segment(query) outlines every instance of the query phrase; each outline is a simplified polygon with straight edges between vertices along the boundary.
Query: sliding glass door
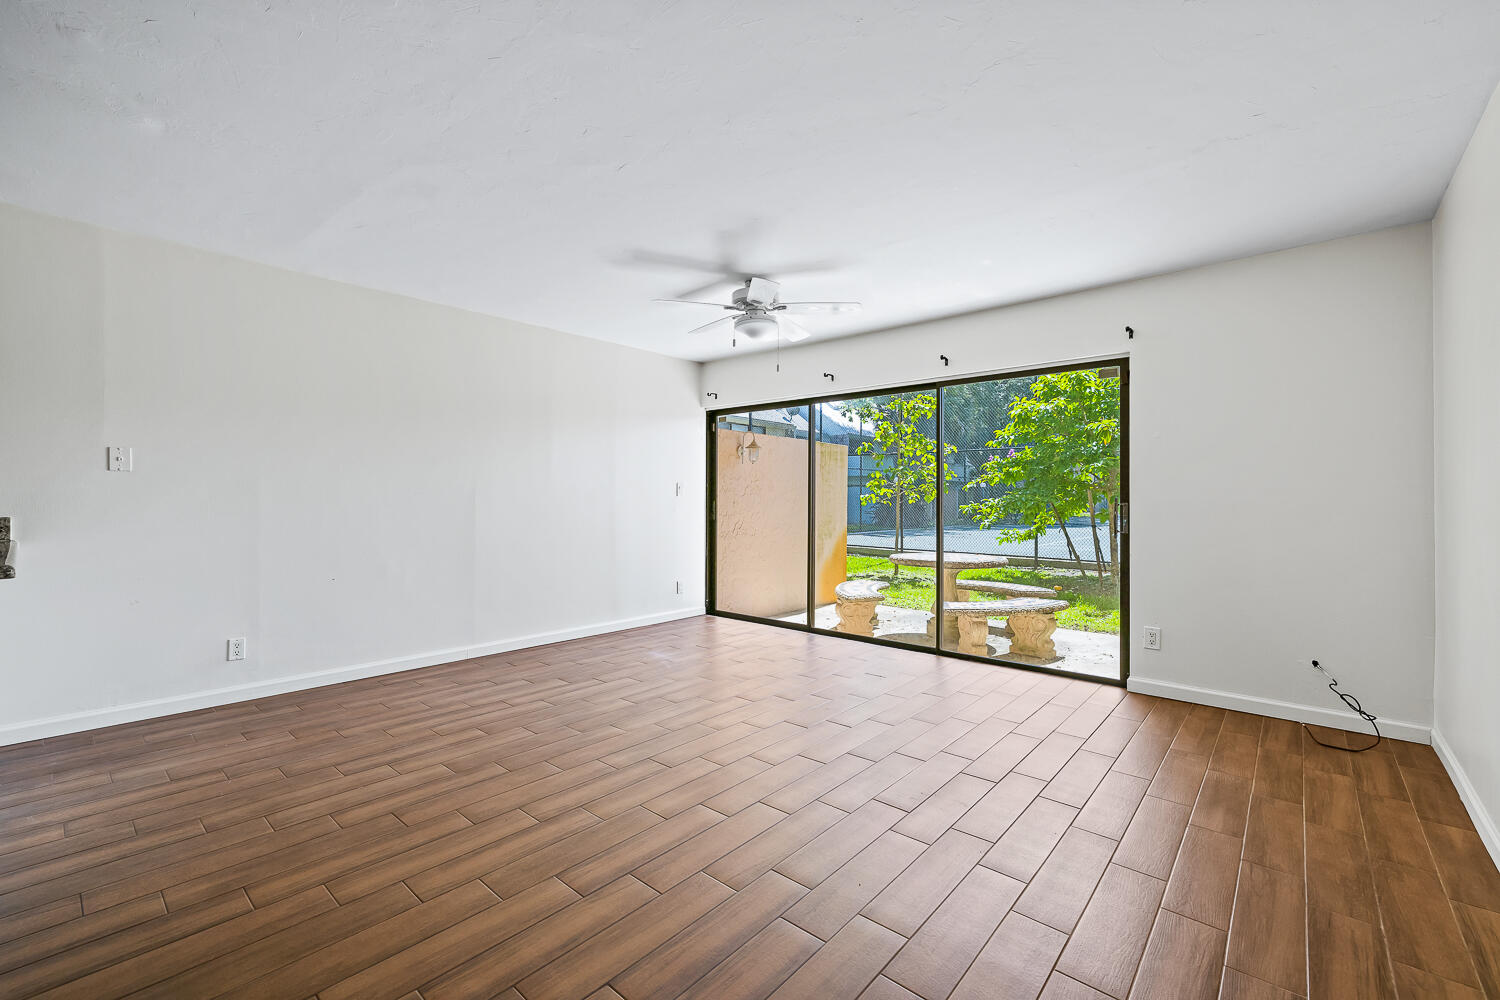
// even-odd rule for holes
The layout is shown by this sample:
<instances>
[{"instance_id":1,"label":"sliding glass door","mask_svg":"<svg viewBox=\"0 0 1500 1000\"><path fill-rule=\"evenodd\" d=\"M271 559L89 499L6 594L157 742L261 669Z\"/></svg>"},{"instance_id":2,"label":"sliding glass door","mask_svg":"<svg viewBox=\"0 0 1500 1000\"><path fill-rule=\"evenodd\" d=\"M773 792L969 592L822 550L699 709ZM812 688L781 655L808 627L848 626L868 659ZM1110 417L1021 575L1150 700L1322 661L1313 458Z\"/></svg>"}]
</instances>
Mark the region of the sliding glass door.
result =
<instances>
[{"instance_id":1,"label":"sliding glass door","mask_svg":"<svg viewBox=\"0 0 1500 1000\"><path fill-rule=\"evenodd\" d=\"M934 384L713 415L710 574L712 610L876 641L1104 679L1123 680L1125 666L1120 638L1125 607L1125 362Z\"/></svg>"},{"instance_id":2,"label":"sliding glass door","mask_svg":"<svg viewBox=\"0 0 1500 1000\"><path fill-rule=\"evenodd\" d=\"M943 388L945 482L943 545L945 565L971 567L957 574L955 600L969 606L959 614L959 651L1108 679L1121 679L1122 542L1119 531L1123 485L1122 366L1116 365L966 382Z\"/></svg>"},{"instance_id":3,"label":"sliding glass door","mask_svg":"<svg viewBox=\"0 0 1500 1000\"><path fill-rule=\"evenodd\" d=\"M809 493L807 488L809 443L808 406L791 406L717 415L714 427L715 484L714 549L716 555L713 597L715 609L742 615L806 624L808 601L807 589Z\"/></svg>"}]
</instances>

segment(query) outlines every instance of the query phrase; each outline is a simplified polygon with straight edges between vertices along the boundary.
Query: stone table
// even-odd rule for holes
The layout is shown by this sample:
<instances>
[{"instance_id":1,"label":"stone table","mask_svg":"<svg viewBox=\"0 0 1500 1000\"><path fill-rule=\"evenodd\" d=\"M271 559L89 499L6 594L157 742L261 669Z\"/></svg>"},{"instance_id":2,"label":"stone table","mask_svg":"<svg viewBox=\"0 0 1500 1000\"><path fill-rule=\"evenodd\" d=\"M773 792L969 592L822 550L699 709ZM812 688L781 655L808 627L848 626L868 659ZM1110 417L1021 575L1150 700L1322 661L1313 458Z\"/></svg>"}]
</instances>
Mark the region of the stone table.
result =
<instances>
[{"instance_id":1,"label":"stone table","mask_svg":"<svg viewBox=\"0 0 1500 1000\"><path fill-rule=\"evenodd\" d=\"M935 636L937 618L941 616L943 623L943 641L947 648L956 648L959 637L958 616L942 613L942 605L959 600L957 576L961 571L1004 567L1008 565L1008 559L1002 556L959 552L945 552L940 577L940 583L933 610L934 616L928 627L929 635ZM932 551L894 552L889 558L897 566L934 568L937 564L937 553Z\"/></svg>"}]
</instances>

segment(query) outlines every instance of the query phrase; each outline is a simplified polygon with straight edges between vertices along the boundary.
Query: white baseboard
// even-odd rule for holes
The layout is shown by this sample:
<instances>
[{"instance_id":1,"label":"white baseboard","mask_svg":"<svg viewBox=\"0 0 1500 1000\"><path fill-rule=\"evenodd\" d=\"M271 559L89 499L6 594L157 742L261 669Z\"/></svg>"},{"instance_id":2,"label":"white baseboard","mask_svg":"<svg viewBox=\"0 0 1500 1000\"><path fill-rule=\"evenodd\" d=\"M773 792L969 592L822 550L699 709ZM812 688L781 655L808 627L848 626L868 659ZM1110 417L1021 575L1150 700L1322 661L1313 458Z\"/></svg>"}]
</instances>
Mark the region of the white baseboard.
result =
<instances>
[{"instance_id":1,"label":"white baseboard","mask_svg":"<svg viewBox=\"0 0 1500 1000\"><path fill-rule=\"evenodd\" d=\"M1500 829L1475 789L1466 772L1440 731L1435 726L1432 732L1432 746L1448 772L1482 840L1496 864L1500 867Z\"/></svg>"},{"instance_id":2,"label":"white baseboard","mask_svg":"<svg viewBox=\"0 0 1500 1000\"><path fill-rule=\"evenodd\" d=\"M1333 728L1360 731L1368 728L1358 717L1348 712L1251 696L1148 678L1132 676L1127 680L1127 689L1145 694ZM1431 726L1382 718L1378 722L1382 734L1392 738L1426 744L1431 742Z\"/></svg>"},{"instance_id":3,"label":"white baseboard","mask_svg":"<svg viewBox=\"0 0 1500 1000\"><path fill-rule=\"evenodd\" d=\"M499 640L481 644L451 648L168 697L0 726L0 747L8 745L219 706L412 669L688 618L703 614L702 608L682 609Z\"/></svg>"}]
</instances>

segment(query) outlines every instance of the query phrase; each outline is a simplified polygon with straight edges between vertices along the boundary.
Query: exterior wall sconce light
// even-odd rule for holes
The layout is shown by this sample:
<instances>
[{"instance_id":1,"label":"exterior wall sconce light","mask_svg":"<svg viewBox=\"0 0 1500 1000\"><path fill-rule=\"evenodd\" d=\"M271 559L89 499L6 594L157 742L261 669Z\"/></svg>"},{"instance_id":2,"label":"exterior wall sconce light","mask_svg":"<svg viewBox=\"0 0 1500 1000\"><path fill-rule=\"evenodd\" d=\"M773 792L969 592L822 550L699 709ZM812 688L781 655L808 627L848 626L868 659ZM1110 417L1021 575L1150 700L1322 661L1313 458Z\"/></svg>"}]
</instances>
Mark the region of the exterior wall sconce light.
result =
<instances>
[{"instance_id":1,"label":"exterior wall sconce light","mask_svg":"<svg viewBox=\"0 0 1500 1000\"><path fill-rule=\"evenodd\" d=\"M14 578L15 572L13 560L11 517L0 517L0 579L9 579Z\"/></svg>"},{"instance_id":2,"label":"exterior wall sconce light","mask_svg":"<svg viewBox=\"0 0 1500 1000\"><path fill-rule=\"evenodd\" d=\"M742 441L737 447L737 453L740 463L744 464L747 460L751 464L755 464L758 460L760 447L756 441L753 431L746 431L742 436ZM749 439L748 443L743 439L746 435Z\"/></svg>"}]
</instances>

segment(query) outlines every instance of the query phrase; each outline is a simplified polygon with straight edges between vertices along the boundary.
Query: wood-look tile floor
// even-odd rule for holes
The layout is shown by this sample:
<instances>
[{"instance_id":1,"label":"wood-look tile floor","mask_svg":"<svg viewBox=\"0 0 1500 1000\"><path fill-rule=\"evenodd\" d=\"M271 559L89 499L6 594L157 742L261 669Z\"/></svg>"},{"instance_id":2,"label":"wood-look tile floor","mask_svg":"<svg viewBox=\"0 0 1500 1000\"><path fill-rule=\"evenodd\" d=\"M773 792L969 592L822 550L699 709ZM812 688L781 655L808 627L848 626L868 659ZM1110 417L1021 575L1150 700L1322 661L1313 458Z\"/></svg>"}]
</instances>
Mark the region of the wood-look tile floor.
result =
<instances>
[{"instance_id":1,"label":"wood-look tile floor","mask_svg":"<svg viewBox=\"0 0 1500 1000\"><path fill-rule=\"evenodd\" d=\"M1357 756L1318 748L1292 723L1135 695L1108 686L719 619L700 618L0 750L0 996L447 1000L454 997L567 998L1047 998L1500 998L1500 879L1432 750L1399 742Z\"/></svg>"}]
</instances>

